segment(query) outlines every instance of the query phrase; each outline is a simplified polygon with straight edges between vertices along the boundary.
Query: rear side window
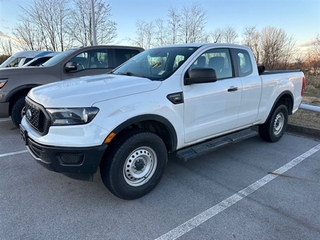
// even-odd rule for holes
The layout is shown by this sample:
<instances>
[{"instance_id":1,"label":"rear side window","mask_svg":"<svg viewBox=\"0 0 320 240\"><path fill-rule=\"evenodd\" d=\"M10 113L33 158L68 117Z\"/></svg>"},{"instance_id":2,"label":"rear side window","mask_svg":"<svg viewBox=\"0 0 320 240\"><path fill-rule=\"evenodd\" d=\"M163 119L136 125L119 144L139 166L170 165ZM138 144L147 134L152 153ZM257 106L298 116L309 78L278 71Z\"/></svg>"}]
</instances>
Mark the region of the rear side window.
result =
<instances>
[{"instance_id":1,"label":"rear side window","mask_svg":"<svg viewBox=\"0 0 320 240\"><path fill-rule=\"evenodd\" d=\"M250 56L248 52L244 50L240 49L234 49L234 50L236 53L236 60L237 66L239 70L239 76L242 77L246 76L251 74L253 69L252 70L252 65Z\"/></svg>"},{"instance_id":2,"label":"rear side window","mask_svg":"<svg viewBox=\"0 0 320 240\"><path fill-rule=\"evenodd\" d=\"M109 54L108 50L100 49L102 50L93 50L89 51L89 59L90 57L89 64L89 68L103 68L107 69L110 68L109 59Z\"/></svg>"},{"instance_id":3,"label":"rear side window","mask_svg":"<svg viewBox=\"0 0 320 240\"><path fill-rule=\"evenodd\" d=\"M118 66L125 62L131 58L139 53L140 53L140 51L135 49L115 49L116 62L116 66Z\"/></svg>"}]
</instances>

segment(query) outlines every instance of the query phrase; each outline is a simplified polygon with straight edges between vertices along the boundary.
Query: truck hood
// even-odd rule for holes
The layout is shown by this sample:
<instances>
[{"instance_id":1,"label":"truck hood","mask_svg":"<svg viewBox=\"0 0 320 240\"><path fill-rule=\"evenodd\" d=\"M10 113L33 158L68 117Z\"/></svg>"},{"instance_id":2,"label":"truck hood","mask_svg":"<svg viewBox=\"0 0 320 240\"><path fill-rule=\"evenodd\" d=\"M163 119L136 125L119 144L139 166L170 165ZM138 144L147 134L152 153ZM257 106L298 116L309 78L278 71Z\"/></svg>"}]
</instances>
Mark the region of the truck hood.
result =
<instances>
[{"instance_id":1,"label":"truck hood","mask_svg":"<svg viewBox=\"0 0 320 240\"><path fill-rule=\"evenodd\" d=\"M71 79L48 84L31 89L28 95L31 99L41 104L46 107L83 107L92 106L94 103L120 97L133 94L155 90L161 85L161 82L139 77L108 74L103 74L101 75L89 76Z\"/></svg>"},{"instance_id":2,"label":"truck hood","mask_svg":"<svg viewBox=\"0 0 320 240\"><path fill-rule=\"evenodd\" d=\"M12 76L21 75L26 76L24 75L37 74L40 72L44 71L45 67L31 66L29 67L12 67L0 68L0 77L9 78Z\"/></svg>"}]
</instances>

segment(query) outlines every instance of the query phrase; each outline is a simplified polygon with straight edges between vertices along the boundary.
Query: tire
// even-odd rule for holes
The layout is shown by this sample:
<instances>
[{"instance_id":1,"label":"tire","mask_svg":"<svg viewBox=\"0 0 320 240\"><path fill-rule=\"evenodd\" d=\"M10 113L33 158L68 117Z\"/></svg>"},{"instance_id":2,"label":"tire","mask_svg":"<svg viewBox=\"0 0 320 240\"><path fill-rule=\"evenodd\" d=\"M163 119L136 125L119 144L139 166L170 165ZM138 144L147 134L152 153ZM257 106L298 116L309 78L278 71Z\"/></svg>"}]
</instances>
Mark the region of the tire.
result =
<instances>
[{"instance_id":1,"label":"tire","mask_svg":"<svg viewBox=\"0 0 320 240\"><path fill-rule=\"evenodd\" d=\"M276 142L280 140L286 130L288 121L288 110L286 106L282 104L276 107L273 112L265 124L259 126L259 133L261 138L266 141L271 142Z\"/></svg>"},{"instance_id":2,"label":"tire","mask_svg":"<svg viewBox=\"0 0 320 240\"><path fill-rule=\"evenodd\" d=\"M123 199L130 200L139 198L145 195L155 188L162 178L168 159L166 146L160 137L153 133L145 131L135 131L124 136L113 145L111 146L111 151L105 158L100 168L101 177L104 184L115 196Z\"/></svg>"},{"instance_id":3,"label":"tire","mask_svg":"<svg viewBox=\"0 0 320 240\"><path fill-rule=\"evenodd\" d=\"M15 126L19 127L19 125L21 122L22 118L24 114L24 111L23 111L25 104L25 96L21 96L23 97L18 98L14 103L12 107L11 113L11 117L12 121L13 122Z\"/></svg>"}]
</instances>

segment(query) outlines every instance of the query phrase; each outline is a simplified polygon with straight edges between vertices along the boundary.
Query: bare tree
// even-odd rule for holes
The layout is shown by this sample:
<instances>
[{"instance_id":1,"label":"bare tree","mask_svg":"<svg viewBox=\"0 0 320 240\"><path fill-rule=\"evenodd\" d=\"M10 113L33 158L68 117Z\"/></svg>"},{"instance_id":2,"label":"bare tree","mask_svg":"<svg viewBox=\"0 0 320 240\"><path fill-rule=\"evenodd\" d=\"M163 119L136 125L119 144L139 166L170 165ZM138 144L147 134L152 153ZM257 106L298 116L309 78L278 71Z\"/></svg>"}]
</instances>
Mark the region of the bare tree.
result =
<instances>
[{"instance_id":1,"label":"bare tree","mask_svg":"<svg viewBox=\"0 0 320 240\"><path fill-rule=\"evenodd\" d=\"M84 46L92 45L92 25L91 21L92 19L91 15L90 2L87 0L74 0L74 5L75 7L70 10L70 17L68 21L67 28L68 32L73 40L79 43ZM115 39L117 35L116 30L116 22L111 20L111 5L107 4L102 0L94 0L94 9L95 21L97 44L107 44L111 42Z\"/></svg>"},{"instance_id":2,"label":"bare tree","mask_svg":"<svg viewBox=\"0 0 320 240\"><path fill-rule=\"evenodd\" d=\"M261 49L260 34L258 30L257 30L255 26L251 26L253 27L246 27L243 32L242 35L243 41L242 39L242 44L243 44L251 48L255 57L257 63L259 64L260 62L260 55Z\"/></svg>"},{"instance_id":3,"label":"bare tree","mask_svg":"<svg viewBox=\"0 0 320 240\"><path fill-rule=\"evenodd\" d=\"M207 34L205 33L206 15L205 11L203 10L202 9L199 5L194 4L190 6L189 7L185 6L182 8L181 13L181 20L180 35L183 43L187 43L202 42L204 38L207 38Z\"/></svg>"},{"instance_id":4,"label":"bare tree","mask_svg":"<svg viewBox=\"0 0 320 240\"><path fill-rule=\"evenodd\" d=\"M221 28L217 28L217 29L210 33L210 35L214 43L222 42L223 30Z\"/></svg>"},{"instance_id":5,"label":"bare tree","mask_svg":"<svg viewBox=\"0 0 320 240\"><path fill-rule=\"evenodd\" d=\"M283 50L282 55L280 58L280 65L278 68L284 69L288 69L294 60L295 53L297 52L296 45L296 43L293 37L291 36L287 36L284 47L283 45Z\"/></svg>"},{"instance_id":6,"label":"bare tree","mask_svg":"<svg viewBox=\"0 0 320 240\"><path fill-rule=\"evenodd\" d=\"M233 27L229 26L228 26L223 29L222 37L222 41L226 43L235 43L238 41L236 41L238 37L238 35L236 31Z\"/></svg>"},{"instance_id":7,"label":"bare tree","mask_svg":"<svg viewBox=\"0 0 320 240\"><path fill-rule=\"evenodd\" d=\"M5 38L0 38L0 46L4 55L9 56L11 56L13 53L12 42L10 38L4 39Z\"/></svg>"},{"instance_id":8,"label":"bare tree","mask_svg":"<svg viewBox=\"0 0 320 240\"><path fill-rule=\"evenodd\" d=\"M65 0L34 0L25 7L21 7L22 13L20 16L20 22L15 29L14 32L15 37L25 44L28 49L38 50L43 48L52 50L57 51L59 50L64 51L64 43L63 39L64 29L64 25L68 10Z\"/></svg>"},{"instance_id":9,"label":"bare tree","mask_svg":"<svg viewBox=\"0 0 320 240\"><path fill-rule=\"evenodd\" d=\"M156 31L155 34L155 41L154 45L157 46L161 46L166 45L170 43L170 40L168 36L168 28L166 24L166 21L162 19L157 19L155 22Z\"/></svg>"},{"instance_id":10,"label":"bare tree","mask_svg":"<svg viewBox=\"0 0 320 240\"><path fill-rule=\"evenodd\" d=\"M168 21L167 19L168 25L168 31L169 43L174 44L175 44L179 42L179 36L178 38L179 30L179 29L181 25L181 18L179 14L176 9L170 7L168 15Z\"/></svg>"},{"instance_id":11,"label":"bare tree","mask_svg":"<svg viewBox=\"0 0 320 240\"><path fill-rule=\"evenodd\" d=\"M149 49L154 46L153 39L155 35L154 27L153 22L147 22L140 20L139 19L136 23L136 32L137 36L135 39L131 39L130 37L129 41L133 44L136 45L145 49Z\"/></svg>"},{"instance_id":12,"label":"bare tree","mask_svg":"<svg viewBox=\"0 0 320 240\"><path fill-rule=\"evenodd\" d=\"M269 69L273 69L280 68L282 63L292 58L293 54L293 49L294 45L292 37L289 37L283 29L279 29L274 27L267 27L261 30L261 39L262 61L265 66Z\"/></svg>"},{"instance_id":13,"label":"bare tree","mask_svg":"<svg viewBox=\"0 0 320 240\"><path fill-rule=\"evenodd\" d=\"M42 41L40 41L41 37L38 32L36 24L32 23L28 18L23 17L14 29L13 34L18 41L21 49L36 50L42 49Z\"/></svg>"},{"instance_id":14,"label":"bare tree","mask_svg":"<svg viewBox=\"0 0 320 240\"><path fill-rule=\"evenodd\" d=\"M90 4L87 0L74 0L74 4L70 5L70 7L67 5L68 1L62 0L32 0L27 7L21 7L22 13L20 16L19 22L13 33L16 38L20 41L22 45L25 49L36 50L44 49L58 51L63 51L67 48L77 45L90 45L92 39L91 35L92 31ZM95 22L98 44L106 44L111 42L116 36L116 23L110 20L111 14L111 7L102 0L94 0L95 12Z\"/></svg>"},{"instance_id":15,"label":"bare tree","mask_svg":"<svg viewBox=\"0 0 320 240\"><path fill-rule=\"evenodd\" d=\"M137 37L134 39L130 39L130 42L146 49L150 48L154 46L159 46L169 44L184 43L188 43L208 41L209 35L204 31L205 25L205 20L206 16L204 11L197 5L192 5L188 7L184 6L180 12L173 8L169 9L168 17L167 21L162 19L158 19L154 22L137 21L136 24L137 29L136 30ZM164 24L167 22L167 25Z\"/></svg>"},{"instance_id":16,"label":"bare tree","mask_svg":"<svg viewBox=\"0 0 320 240\"><path fill-rule=\"evenodd\" d=\"M236 43L237 41L238 35L236 31L233 27L228 26L224 28L218 28L214 30L214 31L210 33L210 36L213 42L218 43L216 42L223 43Z\"/></svg>"},{"instance_id":17,"label":"bare tree","mask_svg":"<svg viewBox=\"0 0 320 240\"><path fill-rule=\"evenodd\" d=\"M308 73L312 75L316 75L320 74L320 35L318 35L315 40L311 47L309 47L306 61Z\"/></svg>"}]
</instances>

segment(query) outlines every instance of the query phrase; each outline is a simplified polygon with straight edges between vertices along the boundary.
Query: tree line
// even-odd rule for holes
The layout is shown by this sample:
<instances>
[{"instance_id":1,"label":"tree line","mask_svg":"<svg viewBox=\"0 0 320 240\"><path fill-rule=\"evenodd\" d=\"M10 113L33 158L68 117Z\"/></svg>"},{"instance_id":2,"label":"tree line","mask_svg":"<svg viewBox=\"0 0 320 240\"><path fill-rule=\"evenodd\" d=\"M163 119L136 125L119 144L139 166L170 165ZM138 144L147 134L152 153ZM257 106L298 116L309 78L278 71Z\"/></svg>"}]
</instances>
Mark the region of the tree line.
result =
<instances>
[{"instance_id":1,"label":"tree line","mask_svg":"<svg viewBox=\"0 0 320 240\"><path fill-rule=\"evenodd\" d=\"M18 22L12 31L15 41L2 41L1 46L6 54L11 52L13 44L24 50L43 50L62 51L77 46L85 46L92 45L92 28L91 5L89 0L74 0L70 1L62 0L32 0L29 4L24 7L20 7L21 12L18 18ZM102 0L94 0L94 6L96 34L97 41L101 44L110 44L117 36L117 23L111 19L111 6Z\"/></svg>"},{"instance_id":2,"label":"tree line","mask_svg":"<svg viewBox=\"0 0 320 240\"><path fill-rule=\"evenodd\" d=\"M298 54L298 50L293 37L288 35L283 29L270 26L259 29L255 26L245 27L240 35L232 26L226 26L214 29L210 32L206 32L206 12L201 6L194 4L177 8L169 8L165 18L152 21L136 20L136 35L127 39L132 44L146 49L169 44L203 42L230 43L244 44L251 48L258 63L265 65L267 69L286 69L295 67L304 68L311 73L320 73L320 40L319 36L304 56ZM27 6L22 7L18 22L12 33L15 40L1 41L0 46L6 55L12 55L13 44L18 45L21 50L44 50L63 51L71 47L92 45L92 23L90 1L86 0L32 0ZM94 9L97 44L109 44L117 38L117 23L112 20L111 7L102 0L94 0Z\"/></svg>"}]
</instances>

